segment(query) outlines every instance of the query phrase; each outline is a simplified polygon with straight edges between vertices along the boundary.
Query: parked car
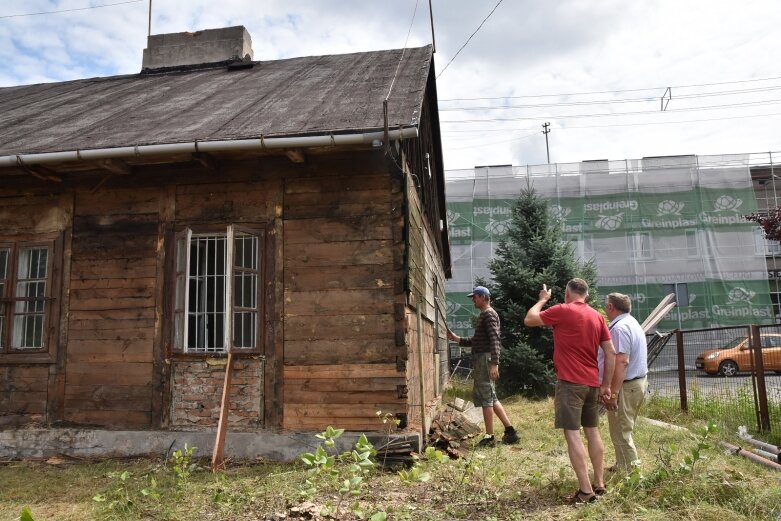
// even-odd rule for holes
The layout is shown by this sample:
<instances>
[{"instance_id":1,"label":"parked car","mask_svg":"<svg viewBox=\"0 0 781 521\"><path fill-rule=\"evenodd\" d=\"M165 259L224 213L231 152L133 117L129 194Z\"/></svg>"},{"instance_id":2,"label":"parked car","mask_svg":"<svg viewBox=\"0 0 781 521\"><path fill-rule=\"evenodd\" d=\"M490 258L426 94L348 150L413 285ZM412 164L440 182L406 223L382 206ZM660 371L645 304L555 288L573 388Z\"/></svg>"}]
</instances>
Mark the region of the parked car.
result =
<instances>
[{"instance_id":1,"label":"parked car","mask_svg":"<svg viewBox=\"0 0 781 521\"><path fill-rule=\"evenodd\" d=\"M697 356L695 366L697 370L702 370L711 375L720 374L724 376L733 376L739 372L751 371L753 366L753 355L749 345L748 337L738 337L719 349L713 349L704 351ZM781 333L760 333L764 369L781 374Z\"/></svg>"}]
</instances>

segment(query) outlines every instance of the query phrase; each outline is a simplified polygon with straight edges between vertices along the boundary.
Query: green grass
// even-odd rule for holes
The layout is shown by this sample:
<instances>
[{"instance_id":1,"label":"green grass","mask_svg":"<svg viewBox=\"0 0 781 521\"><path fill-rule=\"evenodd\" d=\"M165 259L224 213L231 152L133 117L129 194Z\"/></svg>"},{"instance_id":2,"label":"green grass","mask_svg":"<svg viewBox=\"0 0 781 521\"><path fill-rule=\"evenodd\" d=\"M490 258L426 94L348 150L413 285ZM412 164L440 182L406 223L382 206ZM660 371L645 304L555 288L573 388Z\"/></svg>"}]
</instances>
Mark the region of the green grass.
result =
<instances>
[{"instance_id":1,"label":"green grass","mask_svg":"<svg viewBox=\"0 0 781 521\"><path fill-rule=\"evenodd\" d=\"M562 500L577 487L562 434L554 429L552 400L531 401L513 396L502 400L522 439L518 445L470 451L467 459L455 460L422 459L414 473L408 468L405 480L393 471L374 470L365 476L366 485L351 502L361 507L363 519L383 511L389 520L446 520L459 519L512 520L606 520L777 520L781 514L781 489L778 485L779 473L715 448L701 450L705 459L696 461L692 471L681 471L681 464L698 444L697 431L706 423L690 415L679 414L654 399L643 412L668 422L685 424L693 433L680 432L639 422L635 437L642 462L637 475L610 477L608 494L593 505L573 507ZM204 461L180 484L170 462L135 460L131 461L73 462L56 465L39 462L11 462L0 466L0 521L17 520L23 507L30 506L34 519L80 520L87 519L128 520L263 520L289 511L294 506L316 514L331 507L337 502L338 491L323 484L309 501L300 496L311 476L301 464L280 464L264 462L231 466L224 472L213 474ZM603 431L608 465L614 460L605 424ZM468 384L448 392L468 399ZM154 477L158 499L146 494ZM108 500L99 503L91 499L99 493ZM339 519L359 519L352 514L343 514ZM725 430L716 436L729 436ZM661 479L663 469L669 476ZM127 470L126 480L119 478Z\"/></svg>"}]
</instances>

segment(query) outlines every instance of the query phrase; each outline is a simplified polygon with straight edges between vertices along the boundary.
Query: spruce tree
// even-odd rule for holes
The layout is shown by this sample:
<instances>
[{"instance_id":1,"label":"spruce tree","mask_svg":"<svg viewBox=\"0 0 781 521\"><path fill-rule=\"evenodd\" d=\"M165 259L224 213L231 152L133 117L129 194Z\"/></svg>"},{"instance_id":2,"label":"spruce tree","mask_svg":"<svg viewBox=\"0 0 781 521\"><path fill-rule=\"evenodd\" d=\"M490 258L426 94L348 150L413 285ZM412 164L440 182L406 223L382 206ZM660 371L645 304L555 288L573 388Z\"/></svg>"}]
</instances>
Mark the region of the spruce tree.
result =
<instances>
[{"instance_id":1,"label":"spruce tree","mask_svg":"<svg viewBox=\"0 0 781 521\"><path fill-rule=\"evenodd\" d=\"M593 261L582 263L575 257L573 245L564 236L561 221L550 214L548 201L534 191L530 183L513 203L508 234L499 244L489 265L493 280L487 283L492 295L492 305L499 314L501 321L502 347L502 368L498 386L503 395L520 394L532 397L542 397L551 395L555 381L552 363L553 347L552 330L546 327L528 328L523 323L527 310L536 303L543 284L552 290L552 297L546 307L563 302L566 283L573 278L580 277L587 281L590 287L589 304L597 303L596 270Z\"/></svg>"}]
</instances>

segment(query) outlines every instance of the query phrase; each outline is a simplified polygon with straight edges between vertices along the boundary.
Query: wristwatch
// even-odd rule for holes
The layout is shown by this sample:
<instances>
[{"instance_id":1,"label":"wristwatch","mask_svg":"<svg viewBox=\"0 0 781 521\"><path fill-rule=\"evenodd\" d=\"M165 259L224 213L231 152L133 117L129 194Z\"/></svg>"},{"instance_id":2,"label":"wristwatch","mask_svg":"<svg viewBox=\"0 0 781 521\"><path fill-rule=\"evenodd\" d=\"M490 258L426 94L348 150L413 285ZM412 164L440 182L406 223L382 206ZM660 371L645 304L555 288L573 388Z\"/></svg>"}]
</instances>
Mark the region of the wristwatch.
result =
<instances>
[{"instance_id":1,"label":"wristwatch","mask_svg":"<svg viewBox=\"0 0 781 521\"><path fill-rule=\"evenodd\" d=\"M610 398L611 400L613 399L617 399L619 395L617 394L611 394Z\"/></svg>"}]
</instances>

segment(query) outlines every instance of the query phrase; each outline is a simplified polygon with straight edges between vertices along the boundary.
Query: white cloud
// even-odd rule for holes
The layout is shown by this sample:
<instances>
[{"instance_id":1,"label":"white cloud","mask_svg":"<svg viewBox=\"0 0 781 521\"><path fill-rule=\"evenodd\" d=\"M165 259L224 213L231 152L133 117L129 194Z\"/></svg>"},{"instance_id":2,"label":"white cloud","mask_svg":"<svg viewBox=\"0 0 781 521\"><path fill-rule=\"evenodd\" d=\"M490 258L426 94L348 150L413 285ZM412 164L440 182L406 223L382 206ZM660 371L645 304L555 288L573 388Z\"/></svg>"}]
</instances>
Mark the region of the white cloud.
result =
<instances>
[{"instance_id":1,"label":"white cloud","mask_svg":"<svg viewBox=\"0 0 781 521\"><path fill-rule=\"evenodd\" d=\"M781 86L781 80L684 88L679 86L781 76L773 54L781 45L781 35L774 26L781 17L781 3L765 0L750 0L739 3L717 0L627 2L619 0L505 0L437 81L440 108L490 105L500 102L487 100L450 102L446 99L537 95L651 88L655 90L594 95L507 99L506 106L612 99L608 104L440 112L442 121L473 119L478 123L442 123L446 168L469 168L476 165L545 163L545 144L541 123L551 121L550 160L566 162L600 158L618 159L684 153L719 154L781 149L775 129L781 121L781 103L694 111L681 110L705 106L781 100L781 89L705 97L684 97L691 94ZM256 59L267 60L299 56L398 48L404 44L416 0L383 1L355 0L153 0L152 33L187 31L244 24L252 35ZM139 72L147 36L147 1L109 7L38 16L0 18L0 86ZM461 0L433 0L437 53L434 60L439 74L496 3ZM0 15L80 8L90 5L89 0L31 0L14 7L0 7ZM431 41L428 2L419 0L408 46L425 45ZM667 86L674 86L668 113L659 113L659 99ZM570 117L575 115L615 113L631 111L654 111L630 116ZM616 100L643 96L651 99L642 103L620 103Z\"/></svg>"}]
</instances>

